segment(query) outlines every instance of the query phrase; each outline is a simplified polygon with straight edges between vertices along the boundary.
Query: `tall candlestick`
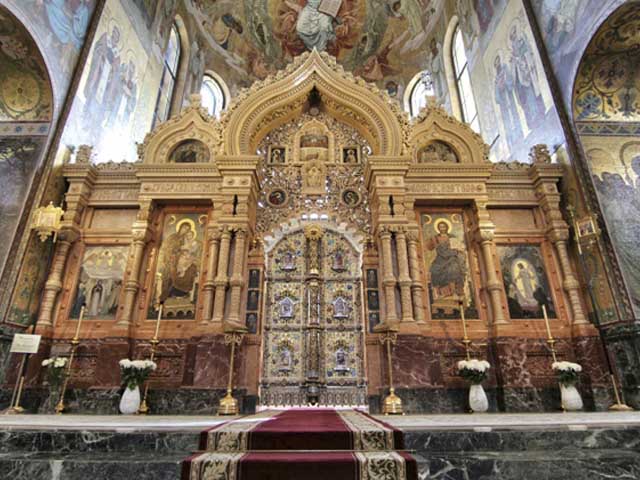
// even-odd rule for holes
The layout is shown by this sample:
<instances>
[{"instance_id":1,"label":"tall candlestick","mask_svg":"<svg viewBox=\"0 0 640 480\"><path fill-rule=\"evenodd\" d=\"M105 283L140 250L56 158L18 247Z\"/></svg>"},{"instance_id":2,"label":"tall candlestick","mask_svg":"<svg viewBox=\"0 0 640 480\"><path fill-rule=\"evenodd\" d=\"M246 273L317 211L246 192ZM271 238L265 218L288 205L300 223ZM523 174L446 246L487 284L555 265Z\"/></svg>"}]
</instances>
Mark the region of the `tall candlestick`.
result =
<instances>
[{"instance_id":1,"label":"tall candlestick","mask_svg":"<svg viewBox=\"0 0 640 480\"><path fill-rule=\"evenodd\" d=\"M158 314L154 336L154 339L158 339L160 324L162 316L163 309L163 305L162 302L159 306Z\"/></svg>"},{"instance_id":2,"label":"tall candlestick","mask_svg":"<svg viewBox=\"0 0 640 480\"><path fill-rule=\"evenodd\" d=\"M543 314L545 322L545 324L548 336L548 339L552 340L553 338L551 331L548 317L545 305L543 303L542 308Z\"/></svg>"},{"instance_id":3,"label":"tall candlestick","mask_svg":"<svg viewBox=\"0 0 640 480\"><path fill-rule=\"evenodd\" d=\"M464 340L468 339L467 329L465 316L464 313L464 307L463 302L460 302L459 307L460 305L461 319L463 328Z\"/></svg>"},{"instance_id":4,"label":"tall candlestick","mask_svg":"<svg viewBox=\"0 0 640 480\"><path fill-rule=\"evenodd\" d=\"M84 315L85 309L85 305L82 305L80 312L79 318L74 337L74 339L78 339L79 337L80 330Z\"/></svg>"}]
</instances>

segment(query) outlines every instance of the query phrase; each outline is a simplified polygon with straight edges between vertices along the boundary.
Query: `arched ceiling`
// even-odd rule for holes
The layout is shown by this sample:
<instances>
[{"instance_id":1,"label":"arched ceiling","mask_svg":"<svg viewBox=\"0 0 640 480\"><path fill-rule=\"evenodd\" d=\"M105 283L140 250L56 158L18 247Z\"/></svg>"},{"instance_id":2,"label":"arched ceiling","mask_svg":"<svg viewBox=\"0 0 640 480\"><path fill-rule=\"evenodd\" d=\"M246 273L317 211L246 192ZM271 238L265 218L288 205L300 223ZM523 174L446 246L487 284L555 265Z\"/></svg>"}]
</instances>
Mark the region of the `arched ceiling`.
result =
<instances>
[{"instance_id":1,"label":"arched ceiling","mask_svg":"<svg viewBox=\"0 0 640 480\"><path fill-rule=\"evenodd\" d=\"M261 79L282 68L295 57L314 48L331 54L347 70L387 90L392 94L402 93L402 89L416 73L427 67L430 35L442 13L444 0L185 0L186 8L195 20L199 34L209 51L209 61L233 88L247 86L257 79ZM335 15L329 14L331 5L335 8Z\"/></svg>"}]
</instances>

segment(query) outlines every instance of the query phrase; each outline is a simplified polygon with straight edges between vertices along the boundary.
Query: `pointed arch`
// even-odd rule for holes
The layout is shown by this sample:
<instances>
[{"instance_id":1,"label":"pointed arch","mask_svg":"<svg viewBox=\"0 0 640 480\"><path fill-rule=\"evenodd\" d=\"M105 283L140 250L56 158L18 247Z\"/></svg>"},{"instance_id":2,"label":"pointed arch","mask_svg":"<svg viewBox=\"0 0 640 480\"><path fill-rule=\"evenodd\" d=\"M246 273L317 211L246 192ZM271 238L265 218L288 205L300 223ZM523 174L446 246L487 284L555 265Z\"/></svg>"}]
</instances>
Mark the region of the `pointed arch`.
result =
<instances>
[{"instance_id":1,"label":"pointed arch","mask_svg":"<svg viewBox=\"0 0 640 480\"><path fill-rule=\"evenodd\" d=\"M408 126L408 119L397 103L392 101L388 94L344 71L329 54L321 54L314 50L299 57L283 71L260 82L238 95L222 119L225 128L224 137L225 153L229 155L255 155L256 147L266 134L302 112L309 94L314 87L318 90L323 100L323 105L329 114L357 129L371 144L374 155L400 156L405 149L404 127Z\"/></svg>"}]
</instances>

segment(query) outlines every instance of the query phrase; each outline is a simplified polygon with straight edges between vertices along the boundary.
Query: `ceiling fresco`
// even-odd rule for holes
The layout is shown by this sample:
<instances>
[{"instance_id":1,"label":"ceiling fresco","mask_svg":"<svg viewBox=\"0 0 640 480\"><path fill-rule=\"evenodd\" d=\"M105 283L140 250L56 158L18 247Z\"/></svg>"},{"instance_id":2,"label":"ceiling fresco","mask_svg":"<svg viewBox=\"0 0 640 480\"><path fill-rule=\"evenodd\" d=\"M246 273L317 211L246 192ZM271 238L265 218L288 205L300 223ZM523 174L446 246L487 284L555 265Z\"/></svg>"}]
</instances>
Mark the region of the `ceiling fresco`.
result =
<instances>
[{"instance_id":1,"label":"ceiling fresco","mask_svg":"<svg viewBox=\"0 0 640 480\"><path fill-rule=\"evenodd\" d=\"M428 65L428 37L440 16L444 0L186 0L187 10L194 16L201 35L214 52L210 64L227 80L231 87L247 85L281 68L294 57L313 48L330 53L348 70L395 93L417 73Z\"/></svg>"}]
</instances>

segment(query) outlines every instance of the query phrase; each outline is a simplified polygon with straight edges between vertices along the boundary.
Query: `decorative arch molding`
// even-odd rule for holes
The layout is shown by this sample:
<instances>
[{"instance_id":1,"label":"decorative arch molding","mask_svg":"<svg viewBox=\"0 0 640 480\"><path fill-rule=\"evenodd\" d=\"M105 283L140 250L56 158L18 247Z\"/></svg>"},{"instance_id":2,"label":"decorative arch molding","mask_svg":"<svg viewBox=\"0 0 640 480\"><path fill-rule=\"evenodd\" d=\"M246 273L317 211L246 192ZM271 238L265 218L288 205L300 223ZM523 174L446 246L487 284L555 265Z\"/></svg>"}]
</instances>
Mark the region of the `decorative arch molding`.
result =
<instances>
[{"instance_id":1,"label":"decorative arch molding","mask_svg":"<svg viewBox=\"0 0 640 480\"><path fill-rule=\"evenodd\" d=\"M355 250L361 255L364 250L364 246L365 238L362 233L344 223L336 223L330 220L317 219L311 220L302 220L294 218L285 223L281 224L279 228L273 230L270 235L265 236L263 240L264 244L265 262L268 256L275 246L284 238L289 235L302 230L307 226L312 225L317 225L324 229L333 231L342 235L346 238ZM362 265L358 265L359 270Z\"/></svg>"},{"instance_id":2,"label":"decorative arch molding","mask_svg":"<svg viewBox=\"0 0 640 480\"><path fill-rule=\"evenodd\" d=\"M413 162L418 163L417 153L420 149L436 141L443 142L451 147L462 164L467 164L471 163L480 164L489 162L489 154L490 148L476 132L468 125L447 114L445 110L434 102L432 102L422 110L412 125L412 130L409 142L411 146L411 153Z\"/></svg>"},{"instance_id":3,"label":"decorative arch molding","mask_svg":"<svg viewBox=\"0 0 640 480\"><path fill-rule=\"evenodd\" d=\"M217 131L218 124L200 104L200 94L192 94L190 98L190 104L178 115L161 124L146 136L144 143L138 146L139 160L146 164L164 164L169 163L169 156L176 146L187 140L197 140L203 143L209 151L209 162L214 162L214 153L219 143L219 135Z\"/></svg>"},{"instance_id":4,"label":"decorative arch molding","mask_svg":"<svg viewBox=\"0 0 640 480\"><path fill-rule=\"evenodd\" d=\"M323 105L332 116L355 127L371 144L374 155L402 156L406 149L406 133L408 129L408 118L397 103L375 86L353 76L336 63L335 57L315 51L298 56L286 69L243 91L236 97L221 120L224 127L224 152L230 155L253 155L262 138L269 132L298 115L303 111L309 92L315 87L323 98Z\"/></svg>"}]
</instances>

